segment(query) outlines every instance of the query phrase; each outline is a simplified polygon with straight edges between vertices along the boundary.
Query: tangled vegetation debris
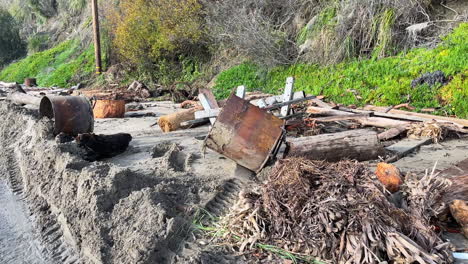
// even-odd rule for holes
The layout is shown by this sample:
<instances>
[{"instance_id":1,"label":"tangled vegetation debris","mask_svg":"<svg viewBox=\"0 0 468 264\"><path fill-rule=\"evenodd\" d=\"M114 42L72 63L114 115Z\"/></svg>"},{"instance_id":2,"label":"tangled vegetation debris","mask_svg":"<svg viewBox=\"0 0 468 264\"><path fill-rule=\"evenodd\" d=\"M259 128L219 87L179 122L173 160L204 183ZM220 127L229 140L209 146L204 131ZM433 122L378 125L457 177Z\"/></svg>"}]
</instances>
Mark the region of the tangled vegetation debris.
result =
<instances>
[{"instance_id":1,"label":"tangled vegetation debris","mask_svg":"<svg viewBox=\"0 0 468 264\"><path fill-rule=\"evenodd\" d=\"M215 230L221 230L222 236L221 240L230 242L239 252L255 248L257 244L268 244L295 255L314 257L333 263L377 263L390 260L399 263L451 263L452 259L449 243L444 243L431 228L430 219L444 208L438 203L442 190L450 184L432 175L426 175L422 180L408 179L402 188L405 195L403 204L392 202L392 198L364 165L353 161L343 161L335 163L308 160L301 158L279 160L259 192L242 193L240 199L228 215L220 220Z\"/></svg>"}]
</instances>

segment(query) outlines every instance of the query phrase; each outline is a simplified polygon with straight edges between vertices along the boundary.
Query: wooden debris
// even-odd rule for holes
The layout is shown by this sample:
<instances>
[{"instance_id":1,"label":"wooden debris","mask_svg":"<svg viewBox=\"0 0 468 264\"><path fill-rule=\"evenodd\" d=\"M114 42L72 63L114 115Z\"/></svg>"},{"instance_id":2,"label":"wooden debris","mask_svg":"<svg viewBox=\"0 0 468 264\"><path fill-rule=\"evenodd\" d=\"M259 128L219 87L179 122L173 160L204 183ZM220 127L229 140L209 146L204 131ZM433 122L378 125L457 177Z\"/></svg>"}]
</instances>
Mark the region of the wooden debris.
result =
<instances>
[{"instance_id":1,"label":"wooden debris","mask_svg":"<svg viewBox=\"0 0 468 264\"><path fill-rule=\"evenodd\" d=\"M163 132L169 132L173 131L178 130L183 122L190 121L195 119L195 112L199 110L201 110L201 108L193 108L189 109L185 109L178 112L163 116L159 117L158 124L159 126Z\"/></svg>"},{"instance_id":2,"label":"wooden debris","mask_svg":"<svg viewBox=\"0 0 468 264\"><path fill-rule=\"evenodd\" d=\"M354 159L361 161L376 159L383 154L384 150L377 136L376 132L370 130L362 129L330 134L324 134L315 136L295 138L288 138L286 141L289 148L288 156L297 157L307 157L311 159L317 160L338 161L345 158Z\"/></svg>"},{"instance_id":3,"label":"wooden debris","mask_svg":"<svg viewBox=\"0 0 468 264\"><path fill-rule=\"evenodd\" d=\"M395 109L388 112L391 114L395 114L400 118L408 120L413 120L417 119L420 121L428 121L435 120L441 122L450 122L462 127L468 127L468 120L449 117L431 115L427 114L411 112L401 110L397 110ZM369 105L365 107L364 106L364 110L370 111L374 111L376 115L380 112L384 112L386 108L382 107L378 107Z\"/></svg>"},{"instance_id":4,"label":"wooden debris","mask_svg":"<svg viewBox=\"0 0 468 264\"><path fill-rule=\"evenodd\" d=\"M231 244L243 252L255 248L257 243L268 244L299 256L318 258L329 263L345 263L366 264L387 262L392 263L411 263L416 260L420 263L450 263L453 259L450 244L445 242L433 231L429 219L432 215L430 208L424 207L429 213L423 215L412 207L418 205L414 200L426 204L431 204L426 195L421 196L419 186L407 190L410 209L400 209L390 201L378 182L371 177L371 173L365 165L352 161L345 161L334 163L307 160L302 158L291 158L279 161L268 175L268 179L258 192L249 190L240 193L241 198L229 214L221 219L218 230L223 230L222 242ZM437 178L431 177L426 182L429 188L439 187ZM434 194L441 192L440 188L434 190Z\"/></svg>"},{"instance_id":5,"label":"wooden debris","mask_svg":"<svg viewBox=\"0 0 468 264\"><path fill-rule=\"evenodd\" d=\"M400 170L395 166L391 164L385 163L378 163L377 166L376 173L377 177L381 183L385 186L387 190L393 193L397 192L400 188L400 185L403 184L402 176Z\"/></svg>"},{"instance_id":6,"label":"wooden debris","mask_svg":"<svg viewBox=\"0 0 468 264\"><path fill-rule=\"evenodd\" d=\"M428 138L424 139L417 140L413 139L405 139L398 142L388 147L385 148L395 153L394 155L384 161L387 163L390 163L395 162L424 145L426 145L432 143L432 139L431 138Z\"/></svg>"},{"instance_id":7,"label":"wooden debris","mask_svg":"<svg viewBox=\"0 0 468 264\"><path fill-rule=\"evenodd\" d=\"M408 125L404 124L405 125L401 125L393 127L379 134L378 137L381 140L389 140L399 136L400 135L407 131L408 127Z\"/></svg>"},{"instance_id":8,"label":"wooden debris","mask_svg":"<svg viewBox=\"0 0 468 264\"><path fill-rule=\"evenodd\" d=\"M26 94L25 93L15 92L16 93L11 93L7 95L7 100L17 104L27 104L32 105L39 106L42 98Z\"/></svg>"},{"instance_id":9,"label":"wooden debris","mask_svg":"<svg viewBox=\"0 0 468 264\"><path fill-rule=\"evenodd\" d=\"M407 134L409 138L417 139L426 138L430 138L436 143L443 140L446 136L448 132L441 124L435 121L430 121L428 122L418 123L414 123L409 126Z\"/></svg>"},{"instance_id":10,"label":"wooden debris","mask_svg":"<svg viewBox=\"0 0 468 264\"><path fill-rule=\"evenodd\" d=\"M462 228L462 231L465 237L468 239L468 206L466 202L467 201L459 200L454 200L450 205L450 210L452 215Z\"/></svg>"},{"instance_id":11,"label":"wooden debris","mask_svg":"<svg viewBox=\"0 0 468 264\"><path fill-rule=\"evenodd\" d=\"M122 153L128 148L129 144L132 139L131 135L126 133L122 133L110 135L98 135L91 133L87 134L79 134L75 139L79 147L84 150L83 158L88 161L93 161L100 160L106 158L110 158Z\"/></svg>"}]
</instances>

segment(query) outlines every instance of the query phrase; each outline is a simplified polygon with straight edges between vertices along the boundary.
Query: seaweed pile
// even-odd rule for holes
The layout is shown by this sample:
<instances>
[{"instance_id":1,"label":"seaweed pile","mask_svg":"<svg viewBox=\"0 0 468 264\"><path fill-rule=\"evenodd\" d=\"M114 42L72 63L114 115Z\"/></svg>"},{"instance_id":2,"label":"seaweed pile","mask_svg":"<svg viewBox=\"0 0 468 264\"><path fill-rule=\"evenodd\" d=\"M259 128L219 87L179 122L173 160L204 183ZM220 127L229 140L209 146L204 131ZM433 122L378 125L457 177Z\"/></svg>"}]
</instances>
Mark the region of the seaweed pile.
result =
<instances>
[{"instance_id":1,"label":"seaweed pile","mask_svg":"<svg viewBox=\"0 0 468 264\"><path fill-rule=\"evenodd\" d=\"M260 190L241 193L240 199L228 215L219 221L219 228L223 230L223 240L228 242L241 252L254 248L259 243L271 245L298 256L307 256L333 263L379 263L385 261L396 263L452 263L451 245L443 241L434 230L431 221L445 208L444 204L435 202L440 200L441 193L450 183L429 173L421 179L407 179L398 196L390 194L365 165L354 161L343 161L336 163L307 160L303 158L291 158L278 161Z\"/></svg>"}]
</instances>

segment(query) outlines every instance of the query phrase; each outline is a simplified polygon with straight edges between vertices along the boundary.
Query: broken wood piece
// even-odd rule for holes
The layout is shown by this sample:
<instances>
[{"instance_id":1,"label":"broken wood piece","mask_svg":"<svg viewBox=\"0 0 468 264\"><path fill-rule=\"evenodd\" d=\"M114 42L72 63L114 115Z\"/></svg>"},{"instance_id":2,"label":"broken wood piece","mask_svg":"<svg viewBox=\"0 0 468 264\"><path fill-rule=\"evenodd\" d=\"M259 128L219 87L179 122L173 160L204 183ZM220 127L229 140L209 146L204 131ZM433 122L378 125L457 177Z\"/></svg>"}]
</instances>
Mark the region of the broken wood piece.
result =
<instances>
[{"instance_id":1,"label":"broken wood piece","mask_svg":"<svg viewBox=\"0 0 468 264\"><path fill-rule=\"evenodd\" d=\"M334 108L330 105L317 98L310 100L317 105L319 107L321 107L326 109L330 109Z\"/></svg>"},{"instance_id":2,"label":"broken wood piece","mask_svg":"<svg viewBox=\"0 0 468 264\"><path fill-rule=\"evenodd\" d=\"M98 135L91 133L84 134L79 134L75 139L77 144L84 152L82 155L83 159L89 161L93 161L100 160L106 158L110 158L122 153L128 148L129 144L132 139L131 135L126 133L122 133L110 135Z\"/></svg>"},{"instance_id":3,"label":"broken wood piece","mask_svg":"<svg viewBox=\"0 0 468 264\"><path fill-rule=\"evenodd\" d=\"M380 182L385 186L387 190L393 193L397 192L399 189L401 184L403 184L402 176L400 170L395 166L391 164L385 163L377 163L376 175Z\"/></svg>"},{"instance_id":4,"label":"broken wood piece","mask_svg":"<svg viewBox=\"0 0 468 264\"><path fill-rule=\"evenodd\" d=\"M185 129L186 128L193 128L205 125L206 124L210 123L209 118L204 118L200 119L197 119L184 122L182 122L180 126Z\"/></svg>"},{"instance_id":5,"label":"broken wood piece","mask_svg":"<svg viewBox=\"0 0 468 264\"><path fill-rule=\"evenodd\" d=\"M278 103L265 107L266 110L272 110L280 108L284 107L283 106L296 104L299 103L310 100L316 98L315 96L308 96L308 97L296 99L291 100L287 102Z\"/></svg>"},{"instance_id":6,"label":"broken wood piece","mask_svg":"<svg viewBox=\"0 0 468 264\"><path fill-rule=\"evenodd\" d=\"M10 82L12 83L6 82L4 82L0 81L0 87L9 88L16 88L16 86L19 85L15 82Z\"/></svg>"},{"instance_id":7,"label":"broken wood piece","mask_svg":"<svg viewBox=\"0 0 468 264\"><path fill-rule=\"evenodd\" d=\"M292 77L288 77L286 81L286 86L284 91L283 98L282 102L288 102L292 100L293 99L294 91L294 78ZM288 104L281 107L280 116L284 117L289 115L290 107L290 105Z\"/></svg>"},{"instance_id":8,"label":"broken wood piece","mask_svg":"<svg viewBox=\"0 0 468 264\"><path fill-rule=\"evenodd\" d=\"M409 139L404 139L395 144L388 147L386 147L386 149L395 153L394 155L384 161L387 163L391 163L395 162L404 157L415 150L424 145L430 144L432 143L432 139L428 138L419 140Z\"/></svg>"},{"instance_id":9,"label":"broken wood piece","mask_svg":"<svg viewBox=\"0 0 468 264\"><path fill-rule=\"evenodd\" d=\"M459 200L454 200L450 205L450 211L452 215L462 228L462 231L465 237L468 239L468 206L466 202L467 201Z\"/></svg>"},{"instance_id":10,"label":"broken wood piece","mask_svg":"<svg viewBox=\"0 0 468 264\"><path fill-rule=\"evenodd\" d=\"M26 94L24 93L16 92L7 95L7 100L17 104L27 104L32 105L39 106L42 98Z\"/></svg>"},{"instance_id":11,"label":"broken wood piece","mask_svg":"<svg viewBox=\"0 0 468 264\"><path fill-rule=\"evenodd\" d=\"M215 98L211 90L207 89L200 89L199 94L199 99L204 109L204 110L208 110L219 109L219 107L218 103ZM216 122L216 117L211 117L210 120L211 124L214 124L215 120ZM189 120L185 120L183 121L187 121Z\"/></svg>"},{"instance_id":12,"label":"broken wood piece","mask_svg":"<svg viewBox=\"0 0 468 264\"><path fill-rule=\"evenodd\" d=\"M399 136L400 135L408 130L408 125L404 124L405 125L401 125L393 127L379 134L378 137L381 140L389 140Z\"/></svg>"},{"instance_id":13,"label":"broken wood piece","mask_svg":"<svg viewBox=\"0 0 468 264\"><path fill-rule=\"evenodd\" d=\"M361 118L365 118L369 116L365 115L361 115L355 114L357 115L341 116L331 116L323 117L311 118L311 120L313 120L317 122L334 122L338 121L355 120Z\"/></svg>"},{"instance_id":14,"label":"broken wood piece","mask_svg":"<svg viewBox=\"0 0 468 264\"><path fill-rule=\"evenodd\" d=\"M464 127L468 127L468 120L449 117L439 116L427 114L411 112L407 111L393 109L393 110L389 111L390 114L400 115L401 118L404 118L405 116L410 120L409 118L414 118L412 119L413 121L415 117L422 121L426 121L435 120L441 122L451 122L460 126ZM384 107L380 107L369 105L363 108L365 109L363 110L374 111L376 115L381 112L385 110L385 108Z\"/></svg>"},{"instance_id":15,"label":"broken wood piece","mask_svg":"<svg viewBox=\"0 0 468 264\"><path fill-rule=\"evenodd\" d=\"M379 155L383 155L384 151L375 131L365 129L329 134L324 134L315 136L295 138L290 138L286 139L289 149L287 156L302 157L306 157L310 159L317 160L337 161L343 159L355 159L361 161L377 159Z\"/></svg>"},{"instance_id":16,"label":"broken wood piece","mask_svg":"<svg viewBox=\"0 0 468 264\"><path fill-rule=\"evenodd\" d=\"M368 112L365 112L358 114L353 113L339 110L316 107L310 106L312 107L308 107L306 112L318 115L331 116L337 116L346 117L346 120L353 120L359 123L364 126L372 126L384 128L390 128L409 125L410 123L405 121L390 119L389 118L371 117L367 116Z\"/></svg>"},{"instance_id":17,"label":"broken wood piece","mask_svg":"<svg viewBox=\"0 0 468 264\"><path fill-rule=\"evenodd\" d=\"M400 104L392 107L393 108L389 110L396 109L406 108L410 110L415 110L416 108L412 106L408 103L402 103L404 104Z\"/></svg>"},{"instance_id":18,"label":"broken wood piece","mask_svg":"<svg viewBox=\"0 0 468 264\"><path fill-rule=\"evenodd\" d=\"M195 112L195 119L212 118L216 118L219 114L221 110L222 109L218 108L216 109L209 109L201 111L199 111Z\"/></svg>"},{"instance_id":19,"label":"broken wood piece","mask_svg":"<svg viewBox=\"0 0 468 264\"><path fill-rule=\"evenodd\" d=\"M178 112L163 116L159 117L158 124L159 126L163 132L169 132L177 130L180 128L182 123L187 121L194 120L195 118L195 112L201 109L199 108L192 108L190 109L185 109Z\"/></svg>"},{"instance_id":20,"label":"broken wood piece","mask_svg":"<svg viewBox=\"0 0 468 264\"><path fill-rule=\"evenodd\" d=\"M246 90L245 86L238 86L236 90L236 96L238 96L240 98L244 99L246 94Z\"/></svg>"}]
</instances>

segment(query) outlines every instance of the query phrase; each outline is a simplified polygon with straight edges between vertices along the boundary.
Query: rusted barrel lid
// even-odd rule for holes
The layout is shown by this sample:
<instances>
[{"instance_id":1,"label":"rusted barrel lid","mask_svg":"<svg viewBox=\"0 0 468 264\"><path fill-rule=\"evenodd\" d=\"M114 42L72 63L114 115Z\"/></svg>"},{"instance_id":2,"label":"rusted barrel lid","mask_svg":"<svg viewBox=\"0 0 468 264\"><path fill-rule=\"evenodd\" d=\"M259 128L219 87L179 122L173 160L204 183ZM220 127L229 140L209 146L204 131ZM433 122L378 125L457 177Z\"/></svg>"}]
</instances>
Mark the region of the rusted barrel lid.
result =
<instances>
[{"instance_id":1,"label":"rusted barrel lid","mask_svg":"<svg viewBox=\"0 0 468 264\"><path fill-rule=\"evenodd\" d=\"M94 121L92 108L88 99L80 96L44 96L40 103L39 111L41 117L47 117L54 120L54 134L56 135L62 132L71 135L76 135L82 133L89 133L94 131Z\"/></svg>"}]
</instances>

